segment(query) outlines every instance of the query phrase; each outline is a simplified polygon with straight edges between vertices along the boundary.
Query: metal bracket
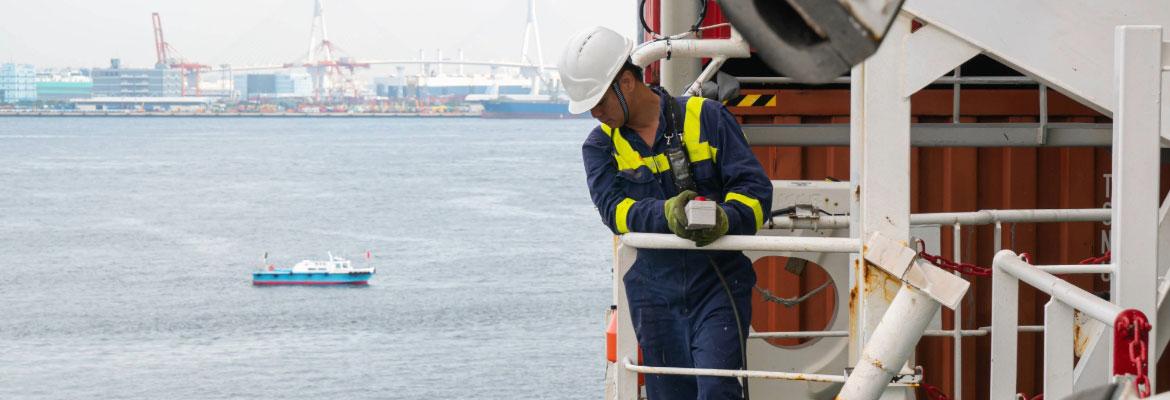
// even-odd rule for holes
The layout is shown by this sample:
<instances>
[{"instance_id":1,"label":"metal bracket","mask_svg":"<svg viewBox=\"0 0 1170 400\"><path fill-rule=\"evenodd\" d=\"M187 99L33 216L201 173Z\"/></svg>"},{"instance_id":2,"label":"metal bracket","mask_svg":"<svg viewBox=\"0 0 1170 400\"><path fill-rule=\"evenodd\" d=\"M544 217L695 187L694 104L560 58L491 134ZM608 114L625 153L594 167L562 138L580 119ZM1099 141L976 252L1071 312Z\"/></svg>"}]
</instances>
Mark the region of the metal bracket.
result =
<instances>
[{"instance_id":1,"label":"metal bracket","mask_svg":"<svg viewBox=\"0 0 1170 400\"><path fill-rule=\"evenodd\" d=\"M907 373L907 372L902 372L894 375L890 380L890 384L896 386L915 386L920 385L923 381L923 370L921 366L916 366L913 372ZM844 369L844 377L847 379L854 369L853 367L848 367ZM908 368L903 368L904 371Z\"/></svg>"},{"instance_id":2,"label":"metal bracket","mask_svg":"<svg viewBox=\"0 0 1170 400\"><path fill-rule=\"evenodd\" d=\"M948 308L953 309L957 308L969 287L971 283L958 276L949 273L928 262L917 257L917 253L903 242L899 242L876 231L864 246L864 257L866 261L873 264L909 285L919 290Z\"/></svg>"},{"instance_id":3,"label":"metal bracket","mask_svg":"<svg viewBox=\"0 0 1170 400\"><path fill-rule=\"evenodd\" d=\"M810 204L795 204L794 207L793 213L789 218L796 219L819 219L820 215L817 208Z\"/></svg>"}]
</instances>

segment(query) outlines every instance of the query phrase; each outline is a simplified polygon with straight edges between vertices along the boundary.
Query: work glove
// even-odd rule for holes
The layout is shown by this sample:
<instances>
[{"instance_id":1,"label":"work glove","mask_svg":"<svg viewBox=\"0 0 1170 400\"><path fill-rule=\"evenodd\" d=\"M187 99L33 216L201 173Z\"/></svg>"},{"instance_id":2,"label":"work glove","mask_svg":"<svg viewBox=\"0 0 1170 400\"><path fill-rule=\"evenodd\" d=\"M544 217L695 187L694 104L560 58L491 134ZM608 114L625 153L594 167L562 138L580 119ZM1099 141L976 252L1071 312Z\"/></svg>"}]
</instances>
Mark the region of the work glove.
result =
<instances>
[{"instance_id":1,"label":"work glove","mask_svg":"<svg viewBox=\"0 0 1170 400\"><path fill-rule=\"evenodd\" d=\"M729 228L728 218L722 207L717 205L715 208L716 212L716 222L714 227L704 229L689 231L689 238L694 241L697 247L703 247L723 236L728 232Z\"/></svg>"},{"instance_id":2,"label":"work glove","mask_svg":"<svg viewBox=\"0 0 1170 400\"><path fill-rule=\"evenodd\" d=\"M678 236L687 239L691 239L690 235L695 231L685 230L688 223L685 210L685 205L699 195L695 192L690 190L686 190L665 201L664 208L665 214L667 221L669 230Z\"/></svg>"}]
</instances>

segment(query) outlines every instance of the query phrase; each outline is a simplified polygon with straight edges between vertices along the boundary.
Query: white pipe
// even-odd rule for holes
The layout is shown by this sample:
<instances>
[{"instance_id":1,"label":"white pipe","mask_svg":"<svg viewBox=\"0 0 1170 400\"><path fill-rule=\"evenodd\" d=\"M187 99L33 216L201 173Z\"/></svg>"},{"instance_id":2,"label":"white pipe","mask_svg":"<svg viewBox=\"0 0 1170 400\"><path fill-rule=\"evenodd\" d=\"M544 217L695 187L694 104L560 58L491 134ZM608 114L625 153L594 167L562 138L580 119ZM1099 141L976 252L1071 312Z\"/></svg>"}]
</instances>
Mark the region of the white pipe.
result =
<instances>
[{"instance_id":1,"label":"white pipe","mask_svg":"<svg viewBox=\"0 0 1170 400\"><path fill-rule=\"evenodd\" d=\"M1086 222L1109 221L1111 209L1032 209L1030 210L983 210L972 212L938 213L918 214L911 215L911 225L951 225L955 224L974 225L991 224L995 222L1014 223L1049 222Z\"/></svg>"},{"instance_id":2,"label":"white pipe","mask_svg":"<svg viewBox=\"0 0 1170 400\"><path fill-rule=\"evenodd\" d=\"M911 225L952 225L958 223L965 225L984 225L996 223L1091 222L1107 222L1111 220L1110 209L1036 209L1032 210L983 210L970 212L928 213L912 214L910 217ZM802 218L794 219L788 216L773 217L769 226L774 229L830 229L847 228L849 224L849 216L822 216L810 219Z\"/></svg>"},{"instance_id":3,"label":"white pipe","mask_svg":"<svg viewBox=\"0 0 1170 400\"><path fill-rule=\"evenodd\" d=\"M788 339L848 337L848 331L778 331L776 332L754 332L749 335L749 339ZM959 331L959 336L966 337L974 337L987 336L990 332L990 327L982 327L977 329L966 329ZM955 336L955 330L926 330L923 336L940 337ZM1037 333L1045 331L1042 325L1023 325L1018 327L1018 331L1022 333Z\"/></svg>"},{"instance_id":4,"label":"white pipe","mask_svg":"<svg viewBox=\"0 0 1170 400\"><path fill-rule=\"evenodd\" d=\"M1092 274L1096 273L1105 274L1111 274L1115 272L1115 267L1111 264L1075 264L1073 265L1037 265L1033 267L1050 274Z\"/></svg>"},{"instance_id":5,"label":"white pipe","mask_svg":"<svg viewBox=\"0 0 1170 400\"><path fill-rule=\"evenodd\" d=\"M791 331L789 332L754 332L749 334L749 339L788 339L811 338L842 337L848 337L848 331Z\"/></svg>"},{"instance_id":6,"label":"white pipe","mask_svg":"<svg viewBox=\"0 0 1170 400\"><path fill-rule=\"evenodd\" d=\"M954 331L953 338L953 365L954 371L952 375L953 387L953 393L956 400L962 400L962 343L961 339L962 319L962 302L960 301L959 305L953 309L953 327ZM962 225L957 223L953 225L953 261L956 263L961 263L962 247ZM952 273L962 279L962 277L959 271L952 271Z\"/></svg>"},{"instance_id":7,"label":"white pipe","mask_svg":"<svg viewBox=\"0 0 1170 400\"><path fill-rule=\"evenodd\" d=\"M988 85L1038 85L1037 81L1027 77L996 76L980 77L970 77L966 76L957 78L948 76L943 76L933 82L933 84ZM742 76L741 76L735 78L740 82L745 83L782 84L791 84L798 83L794 79L787 77ZM838 77L829 82L839 84L852 82L850 77Z\"/></svg>"},{"instance_id":8,"label":"white pipe","mask_svg":"<svg viewBox=\"0 0 1170 400\"><path fill-rule=\"evenodd\" d=\"M655 367L635 365L627 358L623 360L622 367L630 371L646 374L700 376L713 376L743 378L790 380L822 382L844 382L845 378L840 375L813 374L766 371L742 370L709 369L697 368Z\"/></svg>"},{"instance_id":9,"label":"white pipe","mask_svg":"<svg viewBox=\"0 0 1170 400\"><path fill-rule=\"evenodd\" d=\"M678 57L705 58L703 57L746 58L750 57L750 50L748 45L733 27L731 39L695 39L659 40L646 43L636 49L631 55L631 62L640 67L644 67L655 61L665 58L669 51L671 58Z\"/></svg>"},{"instance_id":10,"label":"white pipe","mask_svg":"<svg viewBox=\"0 0 1170 400\"><path fill-rule=\"evenodd\" d=\"M837 398L842 400L865 399L878 399L894 376L898 373L925 331L928 324L940 307L940 303L918 290L904 284L897 294L861 352L861 358L853 370Z\"/></svg>"},{"instance_id":11,"label":"white pipe","mask_svg":"<svg viewBox=\"0 0 1170 400\"><path fill-rule=\"evenodd\" d=\"M1121 307L1103 299L1047 272L1041 270L1019 259L1015 253L1009 250L1003 250L995 255L993 264L996 268L1013 276L1046 293L1064 303L1110 326L1114 325L1117 315L1124 311Z\"/></svg>"},{"instance_id":12,"label":"white pipe","mask_svg":"<svg viewBox=\"0 0 1170 400\"><path fill-rule=\"evenodd\" d=\"M687 33L699 14L699 6L697 2L691 1L661 1L658 17L661 35L671 36L677 33ZM669 57L659 63L659 85L672 93L681 93L688 83L695 79L699 74L701 69L700 60L693 58Z\"/></svg>"},{"instance_id":13,"label":"white pipe","mask_svg":"<svg viewBox=\"0 0 1170 400\"><path fill-rule=\"evenodd\" d=\"M656 249L704 250L717 251L785 251L808 252L841 253L855 253L860 250L861 244L859 240L851 238L762 236L736 235L727 235L704 247L696 247L693 241L681 238L672 234L628 233L621 236L621 243L635 248Z\"/></svg>"},{"instance_id":14,"label":"white pipe","mask_svg":"<svg viewBox=\"0 0 1170 400\"><path fill-rule=\"evenodd\" d=\"M841 229L849 227L849 216L821 216L817 218L792 218L788 216L773 217L767 227L774 229L811 229L815 230L824 229Z\"/></svg>"},{"instance_id":15,"label":"white pipe","mask_svg":"<svg viewBox=\"0 0 1170 400\"><path fill-rule=\"evenodd\" d=\"M684 93L685 95L696 96L700 96L702 84L713 77L718 71L727 59L726 57L714 57L708 64L699 75L696 79L687 89Z\"/></svg>"}]
</instances>

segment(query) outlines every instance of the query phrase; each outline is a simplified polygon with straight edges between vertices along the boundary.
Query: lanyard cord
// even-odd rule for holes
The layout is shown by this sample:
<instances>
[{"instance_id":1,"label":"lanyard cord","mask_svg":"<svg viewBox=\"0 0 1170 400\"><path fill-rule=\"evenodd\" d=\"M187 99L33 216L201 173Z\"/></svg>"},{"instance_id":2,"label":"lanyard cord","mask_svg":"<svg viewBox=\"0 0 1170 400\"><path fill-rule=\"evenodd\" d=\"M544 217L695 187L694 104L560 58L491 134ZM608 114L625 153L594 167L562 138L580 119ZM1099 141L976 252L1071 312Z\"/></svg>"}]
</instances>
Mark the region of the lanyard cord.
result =
<instances>
[{"instance_id":1,"label":"lanyard cord","mask_svg":"<svg viewBox=\"0 0 1170 400\"><path fill-rule=\"evenodd\" d=\"M673 139L680 134L679 128L680 122L678 118L678 106L676 100L663 88L655 86L654 90L658 95L663 97L667 104L667 128L664 137L669 148L681 148L681 140L676 142Z\"/></svg>"},{"instance_id":2,"label":"lanyard cord","mask_svg":"<svg viewBox=\"0 0 1170 400\"><path fill-rule=\"evenodd\" d=\"M622 124L629 124L629 108L626 100L620 89L620 87L617 81L614 81L611 86L618 100L622 110L624 119Z\"/></svg>"}]
</instances>

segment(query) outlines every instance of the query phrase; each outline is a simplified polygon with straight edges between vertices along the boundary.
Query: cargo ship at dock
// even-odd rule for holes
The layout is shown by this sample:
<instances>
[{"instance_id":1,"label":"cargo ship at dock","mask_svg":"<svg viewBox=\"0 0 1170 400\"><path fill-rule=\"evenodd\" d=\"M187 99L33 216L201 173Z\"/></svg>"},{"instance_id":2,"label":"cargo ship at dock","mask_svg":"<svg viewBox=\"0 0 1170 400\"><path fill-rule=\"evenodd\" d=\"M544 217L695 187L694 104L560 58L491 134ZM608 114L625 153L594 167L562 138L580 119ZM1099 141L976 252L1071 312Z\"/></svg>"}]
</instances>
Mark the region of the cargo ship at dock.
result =
<instances>
[{"instance_id":1,"label":"cargo ship at dock","mask_svg":"<svg viewBox=\"0 0 1170 400\"><path fill-rule=\"evenodd\" d=\"M547 119L557 119L584 118L590 115L586 113L575 115L570 113L568 109L568 100L560 97L539 94L533 95L526 95L477 96L469 95L466 100L470 102L477 102L483 106L482 118Z\"/></svg>"}]
</instances>

